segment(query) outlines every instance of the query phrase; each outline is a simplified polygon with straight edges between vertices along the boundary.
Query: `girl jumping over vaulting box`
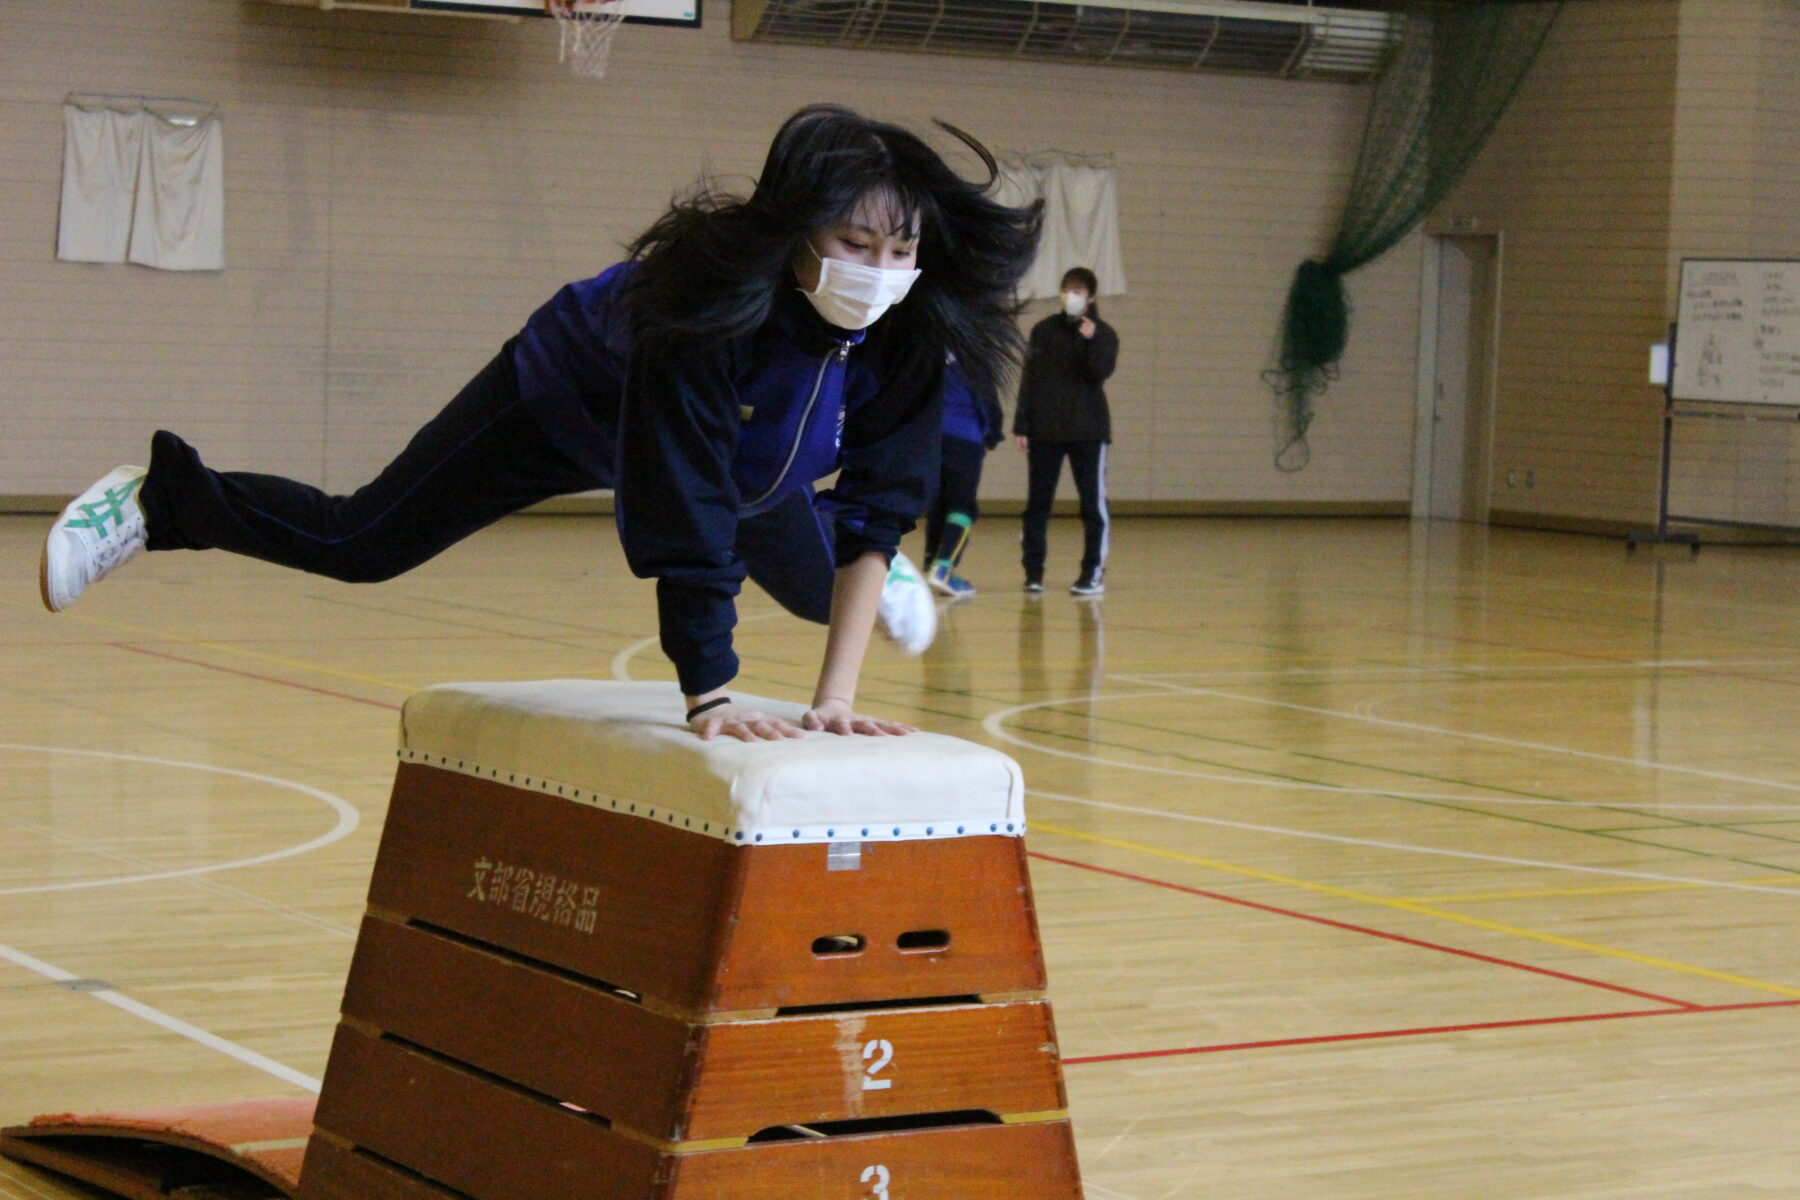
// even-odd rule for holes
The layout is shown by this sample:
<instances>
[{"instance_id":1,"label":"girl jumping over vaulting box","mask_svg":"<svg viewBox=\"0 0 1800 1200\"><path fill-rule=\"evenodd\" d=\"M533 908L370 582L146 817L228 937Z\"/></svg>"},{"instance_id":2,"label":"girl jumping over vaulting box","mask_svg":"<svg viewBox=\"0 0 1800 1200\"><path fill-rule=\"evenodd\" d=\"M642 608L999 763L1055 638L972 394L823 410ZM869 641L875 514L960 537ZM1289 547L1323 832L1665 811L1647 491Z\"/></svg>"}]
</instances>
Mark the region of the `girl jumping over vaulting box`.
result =
<instances>
[{"instance_id":1,"label":"girl jumping over vaulting box","mask_svg":"<svg viewBox=\"0 0 1800 1200\"><path fill-rule=\"evenodd\" d=\"M1035 251L1039 210L1004 206L990 196L994 160L973 138L943 125L984 161L989 180L964 180L919 136L836 106L799 110L777 132L752 195L740 199L704 187L674 205L631 245L629 260L557 292L372 483L345 497L274 475L213 471L173 432L154 434L149 468L119 467L73 501L48 536L39 577L45 606L56 612L141 550L221 549L350 582L396 577L501 517L553 496L611 487L622 546L634 575L656 579L661 645L675 666L696 732L752 740L801 736L791 722L733 703L735 598L746 575L797 616L830 625L818 684L800 727L843 734L909 733L911 726L858 714L853 703L862 660L878 611L887 634L912 654L930 644L936 617L927 585L896 548L924 506L938 475L942 373L948 352L973 386L991 386L1019 351L1012 293ZM836 471L834 486L815 495L814 482Z\"/></svg>"}]
</instances>

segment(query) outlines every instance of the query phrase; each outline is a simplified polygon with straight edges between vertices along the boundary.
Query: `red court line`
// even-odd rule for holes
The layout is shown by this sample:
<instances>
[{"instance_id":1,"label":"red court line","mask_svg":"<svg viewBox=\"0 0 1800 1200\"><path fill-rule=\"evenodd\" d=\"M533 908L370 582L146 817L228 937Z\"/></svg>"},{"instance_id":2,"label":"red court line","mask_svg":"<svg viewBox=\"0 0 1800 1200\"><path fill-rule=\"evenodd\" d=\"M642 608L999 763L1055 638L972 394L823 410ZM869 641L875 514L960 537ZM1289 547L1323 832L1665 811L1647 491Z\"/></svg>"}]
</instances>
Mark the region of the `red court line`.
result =
<instances>
[{"instance_id":1,"label":"red court line","mask_svg":"<svg viewBox=\"0 0 1800 1200\"><path fill-rule=\"evenodd\" d=\"M1473 1031L1675 1015L1685 1015L1800 1006L1800 999L1723 1005L1668 1008L1510 1020L1234 1043L1067 1058L1062 1060L1065 1066L1194 1055L1241 1050L1312 1045Z\"/></svg>"},{"instance_id":2,"label":"red court line","mask_svg":"<svg viewBox=\"0 0 1800 1200\"><path fill-rule=\"evenodd\" d=\"M1800 1000L1758 1002L1704 1006L1583 977L1218 893L1033 851L1030 857L1188 894L1493 964L1643 998L1671 1006L1659 1009L1512 1020L1270 1040L1068 1058L1062 1062L1069 1066L1244 1050L1322 1044L1437 1034L1696 1013L1709 1013L1800 1006ZM399 706L257 673L239 670L114 641L111 645L126 651L398 712Z\"/></svg>"},{"instance_id":3,"label":"red court line","mask_svg":"<svg viewBox=\"0 0 1800 1200\"><path fill-rule=\"evenodd\" d=\"M1480 953L1223 894L1033 851L1029 857L1153 886L1392 941L1414 947L1431 950L1653 1001L1684 1010L1697 1010L1704 1007L1693 1003L1551 969Z\"/></svg>"},{"instance_id":4,"label":"red court line","mask_svg":"<svg viewBox=\"0 0 1800 1200\"><path fill-rule=\"evenodd\" d=\"M111 642L112 646L127 651L273 684L398 712L401 706L307 685L276 677L229 668L175 655L118 642Z\"/></svg>"}]
</instances>

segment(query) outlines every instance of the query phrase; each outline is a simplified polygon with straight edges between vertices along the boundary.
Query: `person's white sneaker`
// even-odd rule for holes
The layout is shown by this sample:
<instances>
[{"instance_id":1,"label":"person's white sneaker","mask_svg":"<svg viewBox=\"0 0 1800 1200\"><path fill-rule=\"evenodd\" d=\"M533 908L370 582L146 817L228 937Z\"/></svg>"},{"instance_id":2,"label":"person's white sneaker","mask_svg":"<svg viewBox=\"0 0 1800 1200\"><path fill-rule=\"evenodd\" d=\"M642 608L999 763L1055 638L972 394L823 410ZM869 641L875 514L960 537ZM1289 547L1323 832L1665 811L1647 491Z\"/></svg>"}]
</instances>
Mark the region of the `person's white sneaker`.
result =
<instances>
[{"instance_id":1,"label":"person's white sneaker","mask_svg":"<svg viewBox=\"0 0 1800 1200\"><path fill-rule=\"evenodd\" d=\"M911 562L903 554L897 553L892 558L882 593L878 613L886 636L908 655L919 655L930 645L935 635L937 620L936 606L930 589Z\"/></svg>"},{"instance_id":2,"label":"person's white sneaker","mask_svg":"<svg viewBox=\"0 0 1800 1200\"><path fill-rule=\"evenodd\" d=\"M145 547L145 522L137 494L147 473L145 468L123 465L96 482L64 509L47 538L40 561L40 593L46 609L59 613L73 603L88 587L140 553Z\"/></svg>"}]
</instances>

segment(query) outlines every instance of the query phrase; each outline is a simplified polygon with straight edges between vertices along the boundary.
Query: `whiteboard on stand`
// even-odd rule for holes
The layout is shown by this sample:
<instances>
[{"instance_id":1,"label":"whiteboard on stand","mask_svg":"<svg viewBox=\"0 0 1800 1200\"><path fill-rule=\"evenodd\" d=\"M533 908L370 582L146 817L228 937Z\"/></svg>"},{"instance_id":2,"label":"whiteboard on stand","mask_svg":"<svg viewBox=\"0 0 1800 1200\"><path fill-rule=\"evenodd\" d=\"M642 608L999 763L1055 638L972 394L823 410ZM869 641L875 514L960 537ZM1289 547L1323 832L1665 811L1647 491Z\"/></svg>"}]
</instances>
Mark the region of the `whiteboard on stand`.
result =
<instances>
[{"instance_id":1,"label":"whiteboard on stand","mask_svg":"<svg viewBox=\"0 0 1800 1200\"><path fill-rule=\"evenodd\" d=\"M1800 260L1684 259L1681 267L1671 394L1672 400L1758 404L1800 407Z\"/></svg>"}]
</instances>

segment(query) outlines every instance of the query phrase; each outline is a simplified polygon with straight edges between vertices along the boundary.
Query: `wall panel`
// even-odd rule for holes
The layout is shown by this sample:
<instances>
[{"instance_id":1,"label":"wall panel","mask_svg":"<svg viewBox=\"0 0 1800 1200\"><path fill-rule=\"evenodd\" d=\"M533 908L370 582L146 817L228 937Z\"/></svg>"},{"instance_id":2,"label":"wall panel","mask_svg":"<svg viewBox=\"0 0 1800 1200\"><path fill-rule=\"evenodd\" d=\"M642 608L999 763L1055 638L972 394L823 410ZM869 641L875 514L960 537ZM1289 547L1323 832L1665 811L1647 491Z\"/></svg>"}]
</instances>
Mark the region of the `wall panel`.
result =
<instances>
[{"instance_id":1,"label":"wall panel","mask_svg":"<svg viewBox=\"0 0 1800 1200\"><path fill-rule=\"evenodd\" d=\"M779 119L803 102L828 99L917 123L937 114L1004 150L1055 148L1111 153L1118 165L1130 294L1104 304L1125 345L1113 392L1119 435L1111 476L1119 500L1398 503L1409 489L1417 244L1352 277L1358 327L1343 375L1320 404L1311 469L1292 476L1274 470L1274 401L1262 381L1292 267L1321 248L1340 206L1360 131L1366 89L1338 85L731 43L725 4L709 3L704 30L625 28L607 81L572 81L555 66L553 26L280 7L246 0L8 0L0 45L0 461L0 496L67 495L117 461L141 461L150 429L176 427L220 466L291 473L340 491L364 480L562 283L616 262L622 244L704 169L729 179L752 174ZM228 268L222 275L185 277L53 261L63 96L74 89L218 99L227 114ZM1022 495L1022 457L1010 449L991 460L989 495Z\"/></svg>"}]
</instances>

